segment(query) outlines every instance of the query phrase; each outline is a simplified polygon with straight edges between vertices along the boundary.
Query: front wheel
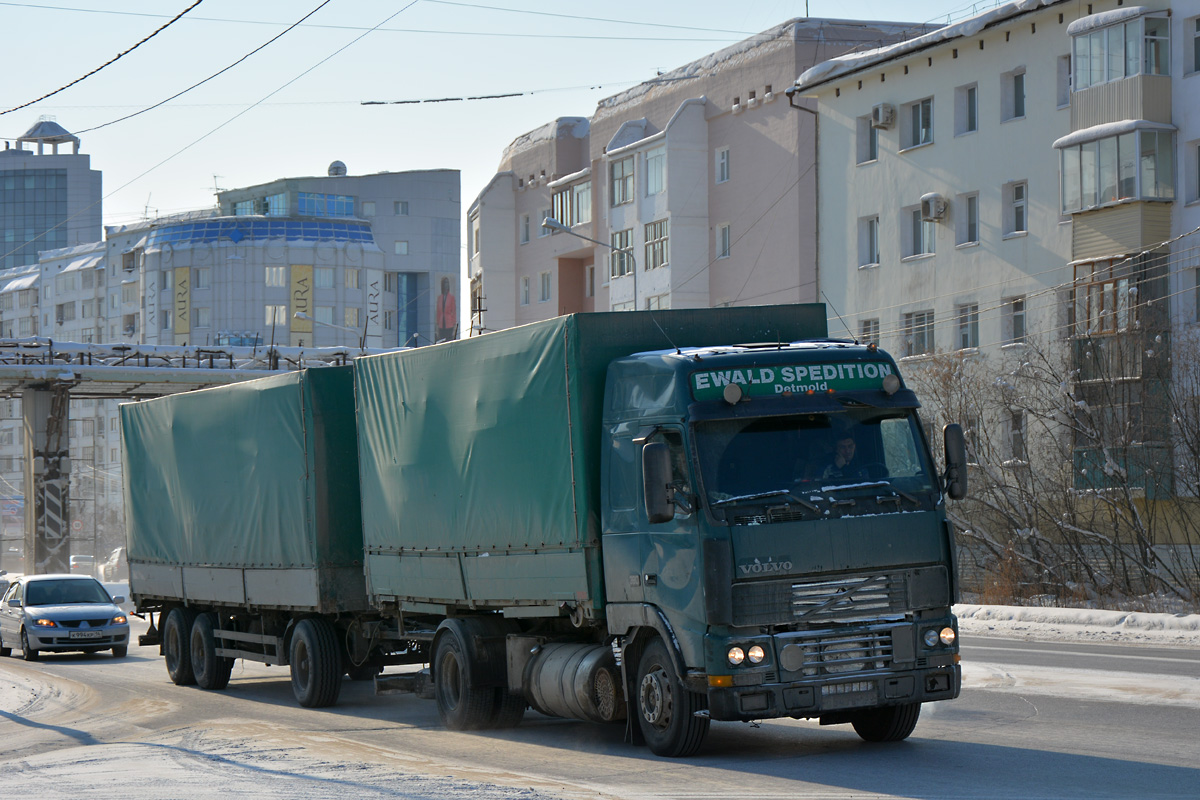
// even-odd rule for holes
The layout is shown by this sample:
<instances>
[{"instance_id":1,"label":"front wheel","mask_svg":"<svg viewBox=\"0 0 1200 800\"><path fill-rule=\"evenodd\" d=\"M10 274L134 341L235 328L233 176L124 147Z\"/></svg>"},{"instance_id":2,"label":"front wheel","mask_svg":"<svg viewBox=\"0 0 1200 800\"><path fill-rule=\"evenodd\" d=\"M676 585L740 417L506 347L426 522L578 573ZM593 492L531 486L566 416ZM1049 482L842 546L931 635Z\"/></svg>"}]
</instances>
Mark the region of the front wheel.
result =
<instances>
[{"instance_id":1,"label":"front wheel","mask_svg":"<svg viewBox=\"0 0 1200 800\"><path fill-rule=\"evenodd\" d=\"M163 626L162 637L164 659L169 676L175 685L191 685L195 683L195 677L192 666L190 648L190 634L197 614L194 610L184 607L175 607L169 613Z\"/></svg>"},{"instance_id":2,"label":"front wheel","mask_svg":"<svg viewBox=\"0 0 1200 800\"><path fill-rule=\"evenodd\" d=\"M39 660L39 651L31 648L26 631L23 628L20 635L23 658L26 661L34 662Z\"/></svg>"},{"instance_id":3,"label":"front wheel","mask_svg":"<svg viewBox=\"0 0 1200 800\"><path fill-rule=\"evenodd\" d=\"M330 706L336 704L340 691L343 671L337 636L332 626L325 620L318 618L305 618L297 624L291 641L290 654L291 676L294 695L300 706L311 708Z\"/></svg>"},{"instance_id":4,"label":"front wheel","mask_svg":"<svg viewBox=\"0 0 1200 800\"><path fill-rule=\"evenodd\" d=\"M891 742L905 740L914 730L919 718L921 703L912 703L857 712L852 722L855 732L864 740L870 742Z\"/></svg>"},{"instance_id":5,"label":"front wheel","mask_svg":"<svg viewBox=\"0 0 1200 800\"><path fill-rule=\"evenodd\" d=\"M666 647L660 639L656 639L645 648L640 659L635 690L639 725L647 744L656 755L671 757L691 756L698 751L709 729L709 717L696 715L707 707L706 698L685 688L677 675Z\"/></svg>"}]
</instances>

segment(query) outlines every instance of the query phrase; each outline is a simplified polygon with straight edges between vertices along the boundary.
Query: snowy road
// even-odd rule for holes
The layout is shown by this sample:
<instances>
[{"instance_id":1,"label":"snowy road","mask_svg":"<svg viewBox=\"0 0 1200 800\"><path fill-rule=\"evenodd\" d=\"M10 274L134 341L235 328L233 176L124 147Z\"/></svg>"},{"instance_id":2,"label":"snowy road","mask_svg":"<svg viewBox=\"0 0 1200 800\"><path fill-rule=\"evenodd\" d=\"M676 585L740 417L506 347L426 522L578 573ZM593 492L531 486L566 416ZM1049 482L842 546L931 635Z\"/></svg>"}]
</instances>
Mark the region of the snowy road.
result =
<instances>
[{"instance_id":1,"label":"snowy road","mask_svg":"<svg viewBox=\"0 0 1200 800\"><path fill-rule=\"evenodd\" d=\"M49 657L36 664L0 658L0 784L8 794L42 797L144 797L207 800L238 793L257 798L387 797L495 800L555 798L929 798L1194 798L1200 795L1200 747L1194 734L1200 721L1200 680L1194 668L1200 653L1193 635L1154 637L1132 648L1091 632L1067 643L1013 641L1030 634L998 623L963 621L965 688L960 700L928 706L912 739L899 745L869 746L843 726L822 729L814 722L776 721L756 726L716 723L700 756L682 761L660 759L623 743L621 729L550 719L530 713L519 728L501 733L457 734L441 730L433 703L404 695L375 698L366 684L347 682L340 705L330 710L296 708L285 670L238 664L228 691L217 693L172 686L154 648L134 648L123 662L106 655ZM1042 639L1067 637L1047 629Z\"/></svg>"}]
</instances>

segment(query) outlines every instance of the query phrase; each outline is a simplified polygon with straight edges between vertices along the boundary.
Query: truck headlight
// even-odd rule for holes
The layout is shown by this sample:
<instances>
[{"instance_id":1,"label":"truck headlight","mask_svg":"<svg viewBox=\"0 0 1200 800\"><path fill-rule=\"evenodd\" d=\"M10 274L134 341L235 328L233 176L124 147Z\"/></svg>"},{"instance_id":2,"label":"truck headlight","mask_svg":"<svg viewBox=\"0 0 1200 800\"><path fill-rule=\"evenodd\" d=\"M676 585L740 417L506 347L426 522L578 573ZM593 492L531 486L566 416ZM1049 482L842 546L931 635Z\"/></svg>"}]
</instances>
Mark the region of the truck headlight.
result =
<instances>
[{"instance_id":1,"label":"truck headlight","mask_svg":"<svg viewBox=\"0 0 1200 800\"><path fill-rule=\"evenodd\" d=\"M741 647L734 646L730 648L727 654L728 661L731 665L736 666L742 664L745 659L745 653Z\"/></svg>"},{"instance_id":2,"label":"truck headlight","mask_svg":"<svg viewBox=\"0 0 1200 800\"><path fill-rule=\"evenodd\" d=\"M931 648L937 646L939 642L939 634L937 630L933 629L927 629L923 635L923 639L925 646Z\"/></svg>"},{"instance_id":3,"label":"truck headlight","mask_svg":"<svg viewBox=\"0 0 1200 800\"><path fill-rule=\"evenodd\" d=\"M749 661L754 664L760 664L765 658L765 653L762 647L758 645L749 647L748 654Z\"/></svg>"},{"instance_id":4,"label":"truck headlight","mask_svg":"<svg viewBox=\"0 0 1200 800\"><path fill-rule=\"evenodd\" d=\"M926 630L923 635L923 641L926 647L932 648L941 645L948 646L954 644L956 637L956 633L952 627L948 626L940 630L932 629Z\"/></svg>"},{"instance_id":5,"label":"truck headlight","mask_svg":"<svg viewBox=\"0 0 1200 800\"><path fill-rule=\"evenodd\" d=\"M956 633L954 629L950 627L945 627L940 631L939 636L941 643L948 646L954 644L956 637Z\"/></svg>"}]
</instances>

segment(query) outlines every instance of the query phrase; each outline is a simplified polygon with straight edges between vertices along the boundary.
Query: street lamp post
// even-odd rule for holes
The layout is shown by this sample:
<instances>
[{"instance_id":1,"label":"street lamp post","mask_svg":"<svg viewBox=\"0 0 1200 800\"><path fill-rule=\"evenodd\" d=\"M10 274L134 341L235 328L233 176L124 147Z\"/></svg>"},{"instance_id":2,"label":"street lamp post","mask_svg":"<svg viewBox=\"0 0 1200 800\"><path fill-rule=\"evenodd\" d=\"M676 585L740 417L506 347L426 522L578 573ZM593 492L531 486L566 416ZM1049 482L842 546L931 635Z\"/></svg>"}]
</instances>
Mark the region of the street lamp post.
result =
<instances>
[{"instance_id":1,"label":"street lamp post","mask_svg":"<svg viewBox=\"0 0 1200 800\"><path fill-rule=\"evenodd\" d=\"M636 311L639 307L639 302L636 277L637 273L636 262L632 248L618 248L609 243L600 241L575 232L568 226L555 219L548 217L542 220L542 227L555 231L566 233L572 236L606 247L615 252L625 255L629 260L632 266L631 273L633 280L633 306Z\"/></svg>"},{"instance_id":2,"label":"street lamp post","mask_svg":"<svg viewBox=\"0 0 1200 800\"><path fill-rule=\"evenodd\" d=\"M294 318L311 322L315 324L352 333L353 334L359 336L359 346L361 351L365 351L366 324L361 332L357 329L325 322L316 319L306 313L297 311L294 315Z\"/></svg>"}]
</instances>

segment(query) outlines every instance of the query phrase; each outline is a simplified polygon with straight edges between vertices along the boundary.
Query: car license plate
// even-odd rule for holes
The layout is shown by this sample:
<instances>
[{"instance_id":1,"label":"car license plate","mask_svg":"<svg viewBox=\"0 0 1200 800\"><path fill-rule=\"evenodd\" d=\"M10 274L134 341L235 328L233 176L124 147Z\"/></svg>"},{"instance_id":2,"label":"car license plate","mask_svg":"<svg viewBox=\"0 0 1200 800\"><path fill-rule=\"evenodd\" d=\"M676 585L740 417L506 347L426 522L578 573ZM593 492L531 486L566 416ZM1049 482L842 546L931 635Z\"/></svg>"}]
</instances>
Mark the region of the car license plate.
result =
<instances>
[{"instance_id":1,"label":"car license plate","mask_svg":"<svg viewBox=\"0 0 1200 800\"><path fill-rule=\"evenodd\" d=\"M82 631L71 631L69 634L69 640L93 640L103 638L103 631L97 630L86 630Z\"/></svg>"}]
</instances>

